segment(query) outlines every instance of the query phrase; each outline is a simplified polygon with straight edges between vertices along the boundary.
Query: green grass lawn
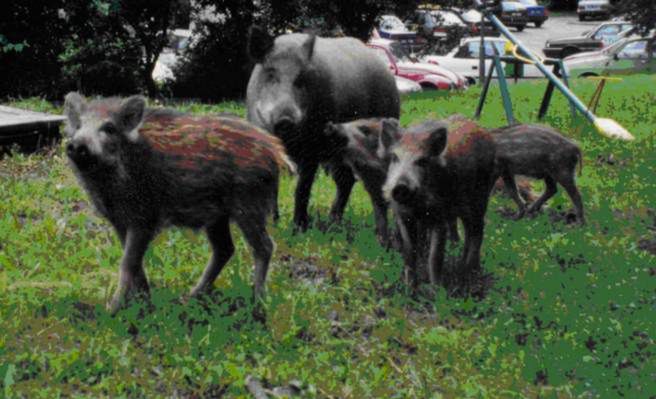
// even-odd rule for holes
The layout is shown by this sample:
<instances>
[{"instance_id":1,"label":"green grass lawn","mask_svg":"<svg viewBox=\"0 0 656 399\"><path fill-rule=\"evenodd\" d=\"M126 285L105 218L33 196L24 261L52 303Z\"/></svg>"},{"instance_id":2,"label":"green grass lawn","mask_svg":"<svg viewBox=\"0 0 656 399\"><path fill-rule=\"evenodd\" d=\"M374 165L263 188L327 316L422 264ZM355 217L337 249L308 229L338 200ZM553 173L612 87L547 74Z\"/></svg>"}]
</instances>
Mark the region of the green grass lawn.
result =
<instances>
[{"instance_id":1,"label":"green grass lawn","mask_svg":"<svg viewBox=\"0 0 656 399\"><path fill-rule=\"evenodd\" d=\"M483 299L448 297L442 288L434 298L411 299L400 280L402 264L399 254L384 252L375 240L373 215L368 197L360 185L354 190L342 226L326 226L327 214L335 191L331 180L322 174L315 184L310 207L316 226L305 234L291 234L294 179L286 176L281 187L281 221L270 228L277 245L267 283L266 325L253 321L243 299L251 296L252 259L242 238L236 238L236 253L216 282L220 294L212 303L178 303L199 277L210 253L204 235L172 228L159 236L146 257L146 269L152 285L153 309L145 313L138 303L111 318L103 308L114 288L122 248L107 222L95 215L67 164L62 145L48 155L16 156L0 160L0 397L54 398L60 396L89 397L246 397L245 376L253 375L273 387L297 381L306 397L372 398L505 398L522 397L647 398L656 393L656 256L643 248L656 248L656 76L635 76L607 86L598 114L616 119L637 137L630 143L606 140L585 123L574 129L565 99L557 93L546 121L580 143L584 152L584 168L578 180L589 224L582 228L566 224L562 218L571 205L562 188L539 216L519 221L504 219L501 209L514 207L510 200L495 194L488 208L485 240L482 251L484 268L492 283ZM432 117L441 118L457 112L472 116L480 90L452 94L420 93L404 99L402 125ZM529 82L511 86L516 115L520 121L535 121L544 82ZM481 123L492 128L506 122L497 88L493 87ZM186 104L179 107L198 113L227 110L244 114L240 103L215 105ZM11 104L60 113L61 109L43 101L32 99ZM595 82L573 81L574 90L585 99L593 94ZM453 259L461 248L451 248L448 255Z\"/></svg>"}]
</instances>

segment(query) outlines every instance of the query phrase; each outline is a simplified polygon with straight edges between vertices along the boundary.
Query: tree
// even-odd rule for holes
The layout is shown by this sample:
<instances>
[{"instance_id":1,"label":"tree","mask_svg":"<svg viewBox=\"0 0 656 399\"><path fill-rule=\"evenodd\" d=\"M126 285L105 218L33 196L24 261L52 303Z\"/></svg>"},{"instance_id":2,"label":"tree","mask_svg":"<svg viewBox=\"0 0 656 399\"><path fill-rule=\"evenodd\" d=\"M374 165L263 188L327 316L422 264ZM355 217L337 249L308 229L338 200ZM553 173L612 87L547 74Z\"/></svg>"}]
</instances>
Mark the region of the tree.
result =
<instances>
[{"instance_id":1,"label":"tree","mask_svg":"<svg viewBox=\"0 0 656 399\"><path fill-rule=\"evenodd\" d=\"M619 12L625 16L625 18L633 22L638 28L638 32L644 36L656 28L656 2L653 0L623 0L618 3L617 8Z\"/></svg>"}]
</instances>

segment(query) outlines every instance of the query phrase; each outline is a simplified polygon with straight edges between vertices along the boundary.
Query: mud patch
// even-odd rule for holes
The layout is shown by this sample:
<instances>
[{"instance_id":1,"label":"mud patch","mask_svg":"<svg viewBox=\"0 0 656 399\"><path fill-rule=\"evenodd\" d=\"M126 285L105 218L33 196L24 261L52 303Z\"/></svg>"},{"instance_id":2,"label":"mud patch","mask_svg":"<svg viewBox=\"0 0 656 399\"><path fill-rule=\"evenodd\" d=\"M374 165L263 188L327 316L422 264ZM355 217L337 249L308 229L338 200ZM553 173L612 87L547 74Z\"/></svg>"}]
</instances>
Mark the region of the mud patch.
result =
<instances>
[{"instance_id":1,"label":"mud patch","mask_svg":"<svg viewBox=\"0 0 656 399\"><path fill-rule=\"evenodd\" d=\"M286 255L281 257L281 261L284 265L283 267L287 269L289 277L302 282L308 285L315 286L319 286L325 284L336 284L338 281L335 271L332 269L326 269L318 266L314 258L299 259Z\"/></svg>"}]
</instances>

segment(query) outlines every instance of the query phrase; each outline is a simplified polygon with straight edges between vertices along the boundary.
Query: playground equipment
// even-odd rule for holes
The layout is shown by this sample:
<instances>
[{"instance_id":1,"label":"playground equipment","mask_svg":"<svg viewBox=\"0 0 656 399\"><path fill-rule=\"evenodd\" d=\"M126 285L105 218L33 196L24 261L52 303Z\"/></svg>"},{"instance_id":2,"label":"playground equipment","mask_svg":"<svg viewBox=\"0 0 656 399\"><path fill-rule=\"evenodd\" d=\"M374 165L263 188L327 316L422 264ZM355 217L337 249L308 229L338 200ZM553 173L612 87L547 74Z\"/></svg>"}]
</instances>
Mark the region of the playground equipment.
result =
<instances>
[{"instance_id":1,"label":"playground equipment","mask_svg":"<svg viewBox=\"0 0 656 399\"><path fill-rule=\"evenodd\" d=\"M599 133L607 137L633 141L634 137L614 119L597 117L569 88L556 75L559 69L566 82L566 72L560 60L554 66L553 72L520 42L493 13L501 3L496 0L476 0L479 8L486 18L509 40L516 46L513 52L517 53L517 49L522 53L522 57L512 57L513 60L529 61L541 71L549 81L540 111L541 117L546 113L554 86L559 89L570 102L571 106L581 112L585 118L591 122ZM514 122L511 106L501 62L504 58L496 54L495 59L495 68L498 76L507 117L510 123ZM477 116L479 116L489 85L489 79L487 79L477 110ZM601 90L596 97L596 102L598 102ZM487 75L491 78L492 71ZM551 62L545 59L546 64Z\"/></svg>"}]
</instances>

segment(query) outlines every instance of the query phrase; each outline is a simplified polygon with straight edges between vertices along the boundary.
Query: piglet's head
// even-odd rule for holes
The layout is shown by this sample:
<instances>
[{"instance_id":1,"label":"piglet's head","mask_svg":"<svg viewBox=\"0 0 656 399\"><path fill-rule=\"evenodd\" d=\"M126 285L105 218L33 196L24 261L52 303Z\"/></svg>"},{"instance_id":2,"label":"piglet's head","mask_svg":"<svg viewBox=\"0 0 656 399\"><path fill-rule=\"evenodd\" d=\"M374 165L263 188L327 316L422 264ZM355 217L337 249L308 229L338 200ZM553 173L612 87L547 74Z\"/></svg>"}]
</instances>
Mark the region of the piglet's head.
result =
<instances>
[{"instance_id":1,"label":"piglet's head","mask_svg":"<svg viewBox=\"0 0 656 399\"><path fill-rule=\"evenodd\" d=\"M138 141L140 137L138 131L144 117L146 102L142 96L133 96L123 100L112 98L96 100L88 102L76 92L71 92L65 98L64 113L67 118L66 131L69 140L66 149L67 155L76 167L81 171L92 170L100 166L109 167L115 166L119 161L121 153L125 146Z\"/></svg>"},{"instance_id":2,"label":"piglet's head","mask_svg":"<svg viewBox=\"0 0 656 399\"><path fill-rule=\"evenodd\" d=\"M389 200L395 201L403 205L411 206L430 194L426 186L427 178L446 165L445 156L447 140L447 127L444 123L435 121L428 121L418 125L411 127L402 134L398 131L390 128L384 129L380 137L379 154L388 160L389 166L386 181L383 187L384 196Z\"/></svg>"}]
</instances>

